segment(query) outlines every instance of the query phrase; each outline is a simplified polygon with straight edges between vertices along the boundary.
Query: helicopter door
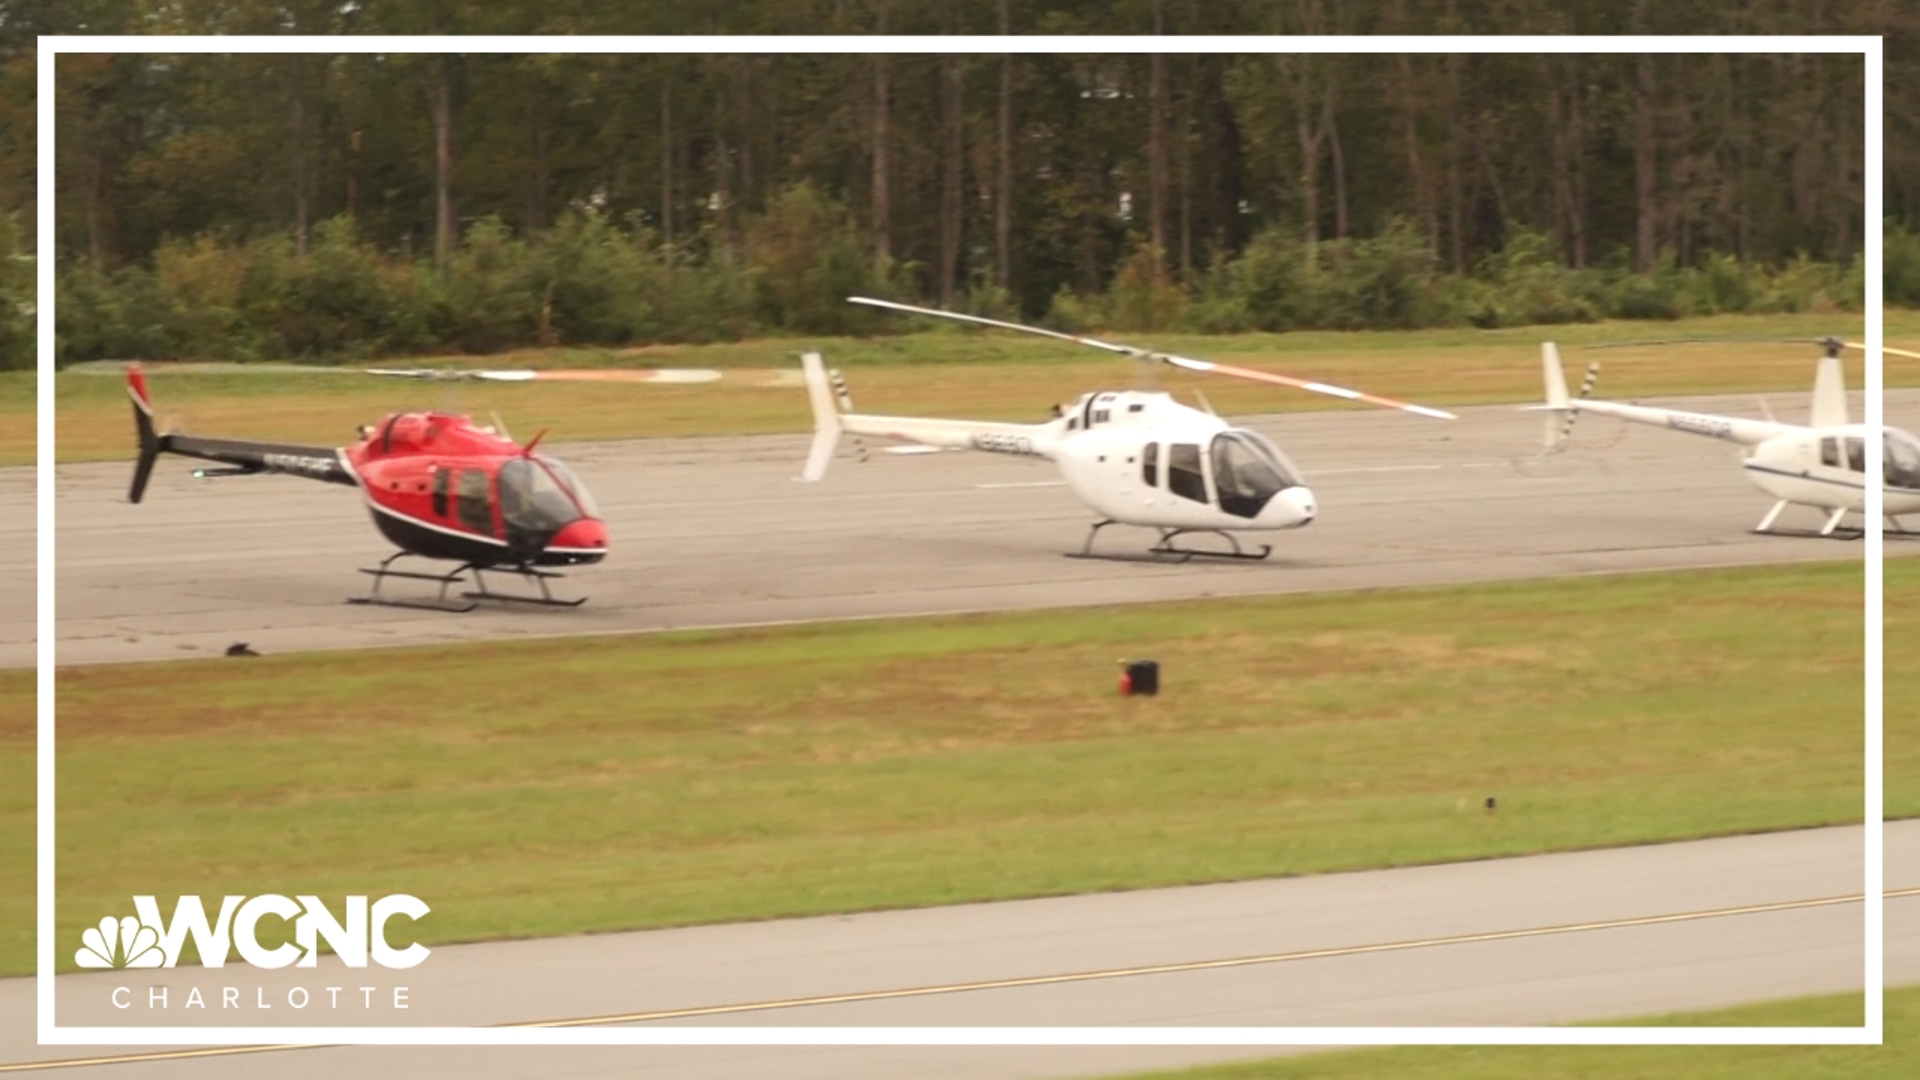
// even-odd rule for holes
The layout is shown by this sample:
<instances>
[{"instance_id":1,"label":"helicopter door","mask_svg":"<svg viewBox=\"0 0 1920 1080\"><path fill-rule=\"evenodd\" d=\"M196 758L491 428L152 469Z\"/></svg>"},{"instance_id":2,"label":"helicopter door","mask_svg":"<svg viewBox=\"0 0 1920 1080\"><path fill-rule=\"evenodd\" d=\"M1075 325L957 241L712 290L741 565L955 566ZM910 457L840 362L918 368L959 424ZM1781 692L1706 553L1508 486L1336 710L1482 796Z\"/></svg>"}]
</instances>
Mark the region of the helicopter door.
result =
<instances>
[{"instance_id":1,"label":"helicopter door","mask_svg":"<svg viewBox=\"0 0 1920 1080\"><path fill-rule=\"evenodd\" d=\"M1823 437L1821 441L1821 460L1823 465L1837 468L1841 467L1841 462L1838 439L1833 437Z\"/></svg>"},{"instance_id":2,"label":"helicopter door","mask_svg":"<svg viewBox=\"0 0 1920 1080\"><path fill-rule=\"evenodd\" d=\"M1172 494L1204 504L1210 502L1202 463L1201 448L1196 444L1170 443L1167 466L1167 488Z\"/></svg>"},{"instance_id":3,"label":"helicopter door","mask_svg":"<svg viewBox=\"0 0 1920 1080\"><path fill-rule=\"evenodd\" d=\"M464 469L459 471L456 487L457 491L456 509L458 518L461 523L481 533L492 535L494 530L490 477L484 469Z\"/></svg>"},{"instance_id":4,"label":"helicopter door","mask_svg":"<svg viewBox=\"0 0 1920 1080\"><path fill-rule=\"evenodd\" d=\"M431 497L432 510L435 516L445 519L449 511L449 469L437 466L432 469L433 475Z\"/></svg>"},{"instance_id":5,"label":"helicopter door","mask_svg":"<svg viewBox=\"0 0 1920 1080\"><path fill-rule=\"evenodd\" d=\"M1143 446L1141 459L1142 463L1142 480L1149 487L1158 488L1160 484L1158 452L1159 448L1159 443L1148 442Z\"/></svg>"},{"instance_id":6,"label":"helicopter door","mask_svg":"<svg viewBox=\"0 0 1920 1080\"><path fill-rule=\"evenodd\" d=\"M1864 474L1866 470L1864 443L1864 437L1847 437L1846 442L1848 465L1850 471Z\"/></svg>"}]
</instances>

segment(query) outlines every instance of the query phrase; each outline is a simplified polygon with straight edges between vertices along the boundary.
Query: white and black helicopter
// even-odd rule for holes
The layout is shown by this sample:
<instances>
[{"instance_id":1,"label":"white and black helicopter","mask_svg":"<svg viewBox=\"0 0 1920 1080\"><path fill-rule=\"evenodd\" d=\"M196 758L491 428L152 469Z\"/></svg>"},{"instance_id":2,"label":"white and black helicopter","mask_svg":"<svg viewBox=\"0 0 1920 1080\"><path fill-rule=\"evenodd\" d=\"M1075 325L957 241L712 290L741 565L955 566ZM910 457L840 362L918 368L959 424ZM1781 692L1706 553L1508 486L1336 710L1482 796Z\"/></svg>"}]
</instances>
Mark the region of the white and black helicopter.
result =
<instances>
[{"instance_id":1,"label":"white and black helicopter","mask_svg":"<svg viewBox=\"0 0 1920 1080\"><path fill-rule=\"evenodd\" d=\"M1167 392L1097 391L1084 394L1071 404L1055 406L1053 419L1039 424L854 414L843 388L834 388L819 353L807 353L802 361L817 430L801 480L821 480L842 434L884 437L938 448L969 449L1053 460L1071 491L1099 515L1076 557L1096 557L1092 546L1101 529L1114 523L1155 528L1160 535L1147 557L1184 561L1195 557L1263 559L1272 547L1244 548L1235 534L1300 528L1312 522L1319 508L1299 469L1265 435L1232 425L1217 415L1176 402ZM1454 419L1453 414L1335 386L985 318L854 296L852 302L1052 337L1157 364L1272 383L1443 419ZM1175 546L1178 537L1209 533L1227 540L1227 549Z\"/></svg>"},{"instance_id":2,"label":"white and black helicopter","mask_svg":"<svg viewBox=\"0 0 1920 1080\"><path fill-rule=\"evenodd\" d=\"M1841 340L1825 339L1817 370L1808 425L1781 423L1769 414L1766 420L1705 414L1589 398L1600 368L1597 361L1590 365L1578 397L1570 396L1556 346L1548 341L1542 348L1547 403L1528 407L1556 413L1546 421L1545 444L1549 453L1563 450L1577 415L1586 412L1728 441L1748 448L1741 463L1754 484L1777 500L1753 531L1760 533L1781 532L1774 525L1789 504L1818 508L1826 517L1817 535L1856 537L1860 532L1839 529L1846 513L1866 510L1866 440L1871 434L1866 425L1850 423L1840 360ZM1892 532L1906 532L1896 517L1920 511L1920 439L1902 429L1886 425L1880 429L1883 451L1883 511Z\"/></svg>"}]
</instances>

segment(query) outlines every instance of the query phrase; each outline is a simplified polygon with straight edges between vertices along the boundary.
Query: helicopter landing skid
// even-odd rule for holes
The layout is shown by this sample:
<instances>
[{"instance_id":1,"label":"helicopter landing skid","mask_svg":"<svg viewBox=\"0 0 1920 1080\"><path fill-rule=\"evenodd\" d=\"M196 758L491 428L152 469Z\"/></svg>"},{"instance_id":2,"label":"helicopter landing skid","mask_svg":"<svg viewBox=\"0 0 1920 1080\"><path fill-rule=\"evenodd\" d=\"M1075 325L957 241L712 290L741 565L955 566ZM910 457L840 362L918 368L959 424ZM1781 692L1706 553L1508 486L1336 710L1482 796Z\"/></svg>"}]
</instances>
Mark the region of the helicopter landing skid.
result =
<instances>
[{"instance_id":1,"label":"helicopter landing skid","mask_svg":"<svg viewBox=\"0 0 1920 1080\"><path fill-rule=\"evenodd\" d=\"M1159 540L1141 555L1120 555L1096 553L1091 548L1100 529L1115 522L1109 518L1092 525L1081 553L1066 553L1069 558L1102 559L1120 561L1151 561L1184 563L1196 558L1256 561L1265 559L1271 554L1272 546L1264 543L1256 550L1248 550L1230 532L1214 529L1161 528ZM1178 537L1190 534L1215 535L1227 541L1232 550L1224 550L1177 547L1172 543Z\"/></svg>"},{"instance_id":2,"label":"helicopter landing skid","mask_svg":"<svg viewBox=\"0 0 1920 1080\"><path fill-rule=\"evenodd\" d=\"M395 561L413 553L397 551L373 568L359 568L375 580L368 595L347 598L348 603L461 613L475 610L483 600L561 607L578 607L586 599L563 600L552 598L546 579L564 576L526 566L510 567L512 571L539 583L541 596L505 594L489 590L482 574L482 566L467 562L446 573L428 573L391 569ZM438 595L433 600L416 600L399 598L381 594L381 587L388 577L439 583ZM466 582L470 570L477 590L461 592L457 598L448 596L448 588Z\"/></svg>"},{"instance_id":3,"label":"helicopter landing skid","mask_svg":"<svg viewBox=\"0 0 1920 1080\"><path fill-rule=\"evenodd\" d=\"M541 596L496 593L489 590L482 574L482 567L468 563L462 569L471 569L478 589L461 593L463 597L474 601L489 600L509 603L568 608L573 608L584 604L586 597L581 597L569 600L557 599L553 597L547 584L549 580L562 578L566 575L525 565L511 567L511 571L539 585ZM500 570L499 565L487 569Z\"/></svg>"}]
</instances>

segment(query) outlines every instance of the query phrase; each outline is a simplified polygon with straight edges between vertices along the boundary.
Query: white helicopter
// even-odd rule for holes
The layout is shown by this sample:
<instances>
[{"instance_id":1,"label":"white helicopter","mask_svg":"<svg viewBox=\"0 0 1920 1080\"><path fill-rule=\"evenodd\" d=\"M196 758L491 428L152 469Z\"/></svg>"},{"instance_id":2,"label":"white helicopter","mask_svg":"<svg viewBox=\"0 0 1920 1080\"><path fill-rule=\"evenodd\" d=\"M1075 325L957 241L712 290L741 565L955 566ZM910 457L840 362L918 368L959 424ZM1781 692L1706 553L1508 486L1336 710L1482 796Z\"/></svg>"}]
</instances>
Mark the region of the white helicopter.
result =
<instances>
[{"instance_id":1,"label":"white helicopter","mask_svg":"<svg viewBox=\"0 0 1920 1080\"><path fill-rule=\"evenodd\" d=\"M1275 444L1259 433L1234 427L1215 414L1178 403L1166 392L1098 391L1082 394L1072 405L1054 406L1054 418L1039 424L854 414L843 389L836 393L819 353L809 352L802 361L817 430L801 480L821 480L842 433L884 437L940 448L966 449L1042 458L1055 462L1071 491L1100 515L1075 557L1094 557L1094 538L1109 524L1125 524L1157 529L1160 537L1146 555L1183 561L1196 557L1265 559L1272 545L1249 551L1234 534L1301 528L1314 520L1318 506L1300 471ZM1444 419L1454 419L1453 414L1333 386L985 318L854 296L851 302L1048 336L1156 363L1284 385ZM1212 534L1227 540L1228 550L1179 547L1173 542L1187 534Z\"/></svg>"},{"instance_id":2,"label":"white helicopter","mask_svg":"<svg viewBox=\"0 0 1920 1080\"><path fill-rule=\"evenodd\" d=\"M1778 500L1753 531L1768 534L1789 504L1815 507L1827 515L1817 535L1835 536L1846 513L1865 511L1867 426L1850 423L1839 356L1843 343L1829 337L1817 369L1809 425L1786 424L1771 418L1759 420L1589 399L1600 364L1590 365L1578 397L1570 397L1557 349L1551 341L1542 345L1547 404L1527 407L1557 413L1547 419L1545 437L1548 453L1563 449L1577 414L1587 412L1729 441L1749 448L1742 463L1751 481ZM1883 451L1883 510L1892 531L1906 533L1896 516L1920 511L1920 439L1898 427L1881 428Z\"/></svg>"}]
</instances>

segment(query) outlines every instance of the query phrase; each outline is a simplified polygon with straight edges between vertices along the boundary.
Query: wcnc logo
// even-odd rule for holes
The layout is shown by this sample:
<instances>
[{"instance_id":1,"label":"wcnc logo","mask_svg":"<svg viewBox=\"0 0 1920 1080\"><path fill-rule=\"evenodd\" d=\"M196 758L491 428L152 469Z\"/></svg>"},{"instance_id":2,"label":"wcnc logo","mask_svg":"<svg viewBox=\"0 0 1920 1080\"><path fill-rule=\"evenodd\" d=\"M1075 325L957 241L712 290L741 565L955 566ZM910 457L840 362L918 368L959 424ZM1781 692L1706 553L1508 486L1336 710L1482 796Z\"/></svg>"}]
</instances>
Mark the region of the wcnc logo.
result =
<instances>
[{"instance_id":1,"label":"wcnc logo","mask_svg":"<svg viewBox=\"0 0 1920 1080\"><path fill-rule=\"evenodd\" d=\"M204 967L221 968L234 948L245 962L258 968L315 967L318 962L317 944L322 938L347 967L364 968L371 961L389 969L413 968L425 960L431 950L415 942L397 950L387 940L387 922L396 916L417 920L429 913L429 906L409 894L391 894L369 904L367 896L346 896L344 923L312 894L291 898L276 893L250 897L235 895L224 896L216 919L210 923L199 896L180 896L170 921L163 921L153 895L132 897L137 917L103 918L98 926L86 929L74 960L79 967L95 969L174 967L190 934ZM275 917L293 923L294 941L268 949L260 944L256 933L261 919Z\"/></svg>"}]
</instances>

